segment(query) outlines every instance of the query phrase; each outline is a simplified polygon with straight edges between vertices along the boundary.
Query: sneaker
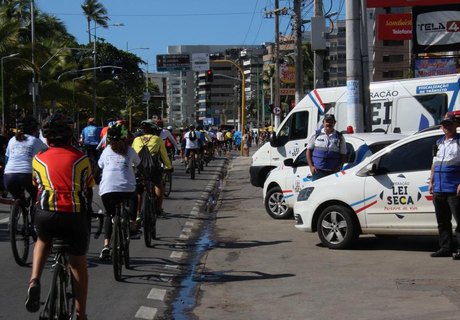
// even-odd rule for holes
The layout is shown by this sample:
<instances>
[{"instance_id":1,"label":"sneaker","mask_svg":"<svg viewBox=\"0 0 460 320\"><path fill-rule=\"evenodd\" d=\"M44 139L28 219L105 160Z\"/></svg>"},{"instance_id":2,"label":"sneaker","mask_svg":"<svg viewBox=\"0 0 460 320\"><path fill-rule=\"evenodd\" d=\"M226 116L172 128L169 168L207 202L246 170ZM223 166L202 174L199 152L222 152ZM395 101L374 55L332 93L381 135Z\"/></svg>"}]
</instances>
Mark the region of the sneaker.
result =
<instances>
[{"instance_id":1,"label":"sneaker","mask_svg":"<svg viewBox=\"0 0 460 320\"><path fill-rule=\"evenodd\" d=\"M190 169L188 167L186 170L186 173L190 173Z\"/></svg>"},{"instance_id":2,"label":"sneaker","mask_svg":"<svg viewBox=\"0 0 460 320\"><path fill-rule=\"evenodd\" d=\"M458 251L453 253L452 255L452 259L455 260L460 260L460 250Z\"/></svg>"},{"instance_id":3,"label":"sneaker","mask_svg":"<svg viewBox=\"0 0 460 320\"><path fill-rule=\"evenodd\" d=\"M37 312L40 308L40 283L38 279L34 279L30 281L26 299L25 303L26 309L30 312Z\"/></svg>"},{"instance_id":4,"label":"sneaker","mask_svg":"<svg viewBox=\"0 0 460 320\"><path fill-rule=\"evenodd\" d=\"M448 250L444 249L439 249L439 250L430 254L431 257L450 257L452 256L452 252Z\"/></svg>"},{"instance_id":5,"label":"sneaker","mask_svg":"<svg viewBox=\"0 0 460 320\"><path fill-rule=\"evenodd\" d=\"M104 247L101 252L99 258L101 261L105 261L110 260L111 252L111 250L109 246L104 246Z\"/></svg>"}]
</instances>

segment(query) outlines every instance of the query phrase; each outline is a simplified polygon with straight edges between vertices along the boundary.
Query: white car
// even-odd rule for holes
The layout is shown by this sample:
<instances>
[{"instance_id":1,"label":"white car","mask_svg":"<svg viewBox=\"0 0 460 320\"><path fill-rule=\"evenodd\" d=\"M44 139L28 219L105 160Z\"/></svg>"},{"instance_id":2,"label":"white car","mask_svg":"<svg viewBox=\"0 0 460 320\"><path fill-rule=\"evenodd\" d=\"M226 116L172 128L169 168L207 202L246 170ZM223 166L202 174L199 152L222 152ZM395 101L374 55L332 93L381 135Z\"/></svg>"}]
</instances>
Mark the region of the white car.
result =
<instances>
[{"instance_id":1,"label":"white car","mask_svg":"<svg viewBox=\"0 0 460 320\"><path fill-rule=\"evenodd\" d=\"M272 170L269 174L264 184L263 191L263 198L266 211L273 219L284 219L292 217L292 210L298 194L311 180L311 173L306 158L306 147L294 159L290 158L286 159L283 164ZM344 134L347 146L347 155L348 163L343 167L346 169L350 168L360 162L365 158L377 152L390 144L407 136L402 134L366 133L357 133L355 134ZM335 174L335 176L343 175L344 171Z\"/></svg>"},{"instance_id":2,"label":"white car","mask_svg":"<svg viewBox=\"0 0 460 320\"><path fill-rule=\"evenodd\" d=\"M347 171L345 175L327 177L313 182L301 191L294 206L295 226L299 230L309 232L318 232L319 238L325 246L335 249L341 249L350 247L360 234L389 235L436 235L438 232L432 197L429 193L428 188L432 162L432 152L436 142L443 134L441 130L437 129L412 135L393 144L373 155Z\"/></svg>"}]
</instances>

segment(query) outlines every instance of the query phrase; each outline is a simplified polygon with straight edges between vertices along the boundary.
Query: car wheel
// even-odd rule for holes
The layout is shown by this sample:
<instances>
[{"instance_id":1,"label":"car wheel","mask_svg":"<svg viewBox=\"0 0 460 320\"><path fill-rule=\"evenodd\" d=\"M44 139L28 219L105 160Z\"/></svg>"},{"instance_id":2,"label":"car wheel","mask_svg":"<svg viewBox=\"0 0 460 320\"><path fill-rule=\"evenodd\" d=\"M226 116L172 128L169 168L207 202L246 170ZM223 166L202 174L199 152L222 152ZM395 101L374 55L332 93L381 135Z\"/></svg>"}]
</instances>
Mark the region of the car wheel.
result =
<instances>
[{"instance_id":1,"label":"car wheel","mask_svg":"<svg viewBox=\"0 0 460 320\"><path fill-rule=\"evenodd\" d=\"M326 208L320 215L317 225L317 229L319 237L323 244L329 248L334 249L343 249L348 248L355 242L359 235L359 229L353 211L346 207L338 205L334 205Z\"/></svg>"},{"instance_id":2,"label":"car wheel","mask_svg":"<svg viewBox=\"0 0 460 320\"><path fill-rule=\"evenodd\" d=\"M282 191L279 187L272 187L267 193L265 199L265 207L267 212L272 218L277 219L286 219L292 217L292 210L288 206L284 198Z\"/></svg>"}]
</instances>

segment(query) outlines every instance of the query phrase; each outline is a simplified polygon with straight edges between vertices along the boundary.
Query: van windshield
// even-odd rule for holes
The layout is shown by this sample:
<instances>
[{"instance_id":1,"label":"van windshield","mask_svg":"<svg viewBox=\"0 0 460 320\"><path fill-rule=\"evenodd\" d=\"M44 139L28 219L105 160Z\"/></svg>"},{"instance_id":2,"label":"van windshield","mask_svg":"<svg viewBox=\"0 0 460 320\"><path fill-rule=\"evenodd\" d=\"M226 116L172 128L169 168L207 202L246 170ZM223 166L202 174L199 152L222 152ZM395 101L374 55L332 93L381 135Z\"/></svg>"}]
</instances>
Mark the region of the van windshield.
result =
<instances>
[{"instance_id":1,"label":"van windshield","mask_svg":"<svg viewBox=\"0 0 460 320\"><path fill-rule=\"evenodd\" d=\"M433 94L431 95L414 96L415 98L432 116L434 120L436 125L440 123L441 119L443 118L447 111L448 105L448 98L446 94Z\"/></svg>"}]
</instances>

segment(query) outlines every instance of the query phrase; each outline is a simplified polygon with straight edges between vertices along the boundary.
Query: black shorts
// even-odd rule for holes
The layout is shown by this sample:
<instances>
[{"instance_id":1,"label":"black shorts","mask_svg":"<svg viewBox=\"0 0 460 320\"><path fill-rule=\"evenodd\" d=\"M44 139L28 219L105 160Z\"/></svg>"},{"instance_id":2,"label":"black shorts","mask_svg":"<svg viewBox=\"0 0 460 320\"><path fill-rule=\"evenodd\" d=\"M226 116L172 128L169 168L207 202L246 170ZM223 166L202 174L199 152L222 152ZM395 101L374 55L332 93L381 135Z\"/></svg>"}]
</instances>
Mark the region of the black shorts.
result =
<instances>
[{"instance_id":1,"label":"black shorts","mask_svg":"<svg viewBox=\"0 0 460 320\"><path fill-rule=\"evenodd\" d=\"M37 208L35 215L34 222L38 237L43 241L50 244L53 238L57 237L66 239L70 245L69 254L76 256L81 256L85 255L88 249L89 241L89 229L87 215L86 213L75 213L63 212L47 211Z\"/></svg>"}]
</instances>

